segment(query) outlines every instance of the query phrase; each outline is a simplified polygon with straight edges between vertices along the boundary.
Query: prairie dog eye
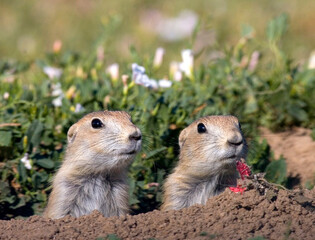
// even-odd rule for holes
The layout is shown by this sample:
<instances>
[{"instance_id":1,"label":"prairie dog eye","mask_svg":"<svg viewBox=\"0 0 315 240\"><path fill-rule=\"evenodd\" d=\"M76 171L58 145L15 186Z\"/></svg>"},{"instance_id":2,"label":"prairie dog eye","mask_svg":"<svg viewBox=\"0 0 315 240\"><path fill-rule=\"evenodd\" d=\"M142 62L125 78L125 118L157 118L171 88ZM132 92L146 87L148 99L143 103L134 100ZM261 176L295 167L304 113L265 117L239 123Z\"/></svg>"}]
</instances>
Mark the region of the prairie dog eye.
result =
<instances>
[{"instance_id":1,"label":"prairie dog eye","mask_svg":"<svg viewBox=\"0 0 315 240\"><path fill-rule=\"evenodd\" d=\"M239 130L242 130L241 125L242 124L238 123Z\"/></svg>"},{"instance_id":2,"label":"prairie dog eye","mask_svg":"<svg viewBox=\"0 0 315 240\"><path fill-rule=\"evenodd\" d=\"M201 133L199 134L204 133L207 131L207 130L204 124L203 123L199 123L197 126L198 133Z\"/></svg>"},{"instance_id":3,"label":"prairie dog eye","mask_svg":"<svg viewBox=\"0 0 315 240\"><path fill-rule=\"evenodd\" d=\"M103 127L104 125L100 119L96 118L91 121L91 125L94 129L98 129Z\"/></svg>"}]
</instances>

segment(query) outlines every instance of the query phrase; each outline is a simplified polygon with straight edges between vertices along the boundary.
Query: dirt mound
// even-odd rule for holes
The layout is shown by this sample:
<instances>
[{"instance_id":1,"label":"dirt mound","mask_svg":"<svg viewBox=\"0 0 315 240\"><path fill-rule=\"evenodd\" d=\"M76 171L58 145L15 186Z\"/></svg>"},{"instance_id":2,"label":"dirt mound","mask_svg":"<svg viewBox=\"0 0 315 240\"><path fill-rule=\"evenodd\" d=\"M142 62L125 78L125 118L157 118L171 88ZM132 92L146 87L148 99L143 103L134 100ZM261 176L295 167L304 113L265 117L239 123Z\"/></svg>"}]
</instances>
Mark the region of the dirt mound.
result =
<instances>
[{"instance_id":1,"label":"dirt mound","mask_svg":"<svg viewBox=\"0 0 315 240\"><path fill-rule=\"evenodd\" d=\"M299 178L303 187L307 180L311 181L315 179L315 141L312 140L311 136L311 130L309 129L295 127L291 130L286 131L278 133L273 133L269 130L265 128L261 128L262 137L266 139L271 148L274 152L276 158L279 158L282 154L286 160L287 164L288 175L294 178Z\"/></svg>"},{"instance_id":2,"label":"dirt mound","mask_svg":"<svg viewBox=\"0 0 315 240\"><path fill-rule=\"evenodd\" d=\"M131 216L105 218L96 211L90 215L77 218L68 216L62 219L56 220L45 219L39 216L33 216L26 220L20 220L0 221L0 239L108 239L117 239L117 237L125 239L247 239L260 236L269 239L314 239L315 233L315 190L295 191L278 190L274 188L267 189L252 182L247 186L250 190L246 191L241 195L232 192L228 189L220 195L210 199L205 206L198 205L177 211L162 212L157 210L148 213Z\"/></svg>"}]
</instances>

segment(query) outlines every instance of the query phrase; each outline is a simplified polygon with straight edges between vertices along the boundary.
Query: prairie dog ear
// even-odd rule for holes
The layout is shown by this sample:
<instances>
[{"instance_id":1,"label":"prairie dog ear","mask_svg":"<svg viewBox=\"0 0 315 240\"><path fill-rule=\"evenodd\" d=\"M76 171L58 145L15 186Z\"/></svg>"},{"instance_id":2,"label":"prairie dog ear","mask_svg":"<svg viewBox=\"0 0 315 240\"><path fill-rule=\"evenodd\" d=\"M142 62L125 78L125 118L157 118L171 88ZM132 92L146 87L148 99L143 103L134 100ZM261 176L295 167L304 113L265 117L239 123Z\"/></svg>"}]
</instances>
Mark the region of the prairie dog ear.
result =
<instances>
[{"instance_id":1,"label":"prairie dog ear","mask_svg":"<svg viewBox=\"0 0 315 240\"><path fill-rule=\"evenodd\" d=\"M186 140L187 134L187 129L183 129L180 134L179 137L179 144L180 148L182 148Z\"/></svg>"},{"instance_id":2,"label":"prairie dog ear","mask_svg":"<svg viewBox=\"0 0 315 240\"><path fill-rule=\"evenodd\" d=\"M68 143L72 143L74 141L78 131L78 127L77 124L75 124L71 126L68 131L67 136Z\"/></svg>"}]
</instances>

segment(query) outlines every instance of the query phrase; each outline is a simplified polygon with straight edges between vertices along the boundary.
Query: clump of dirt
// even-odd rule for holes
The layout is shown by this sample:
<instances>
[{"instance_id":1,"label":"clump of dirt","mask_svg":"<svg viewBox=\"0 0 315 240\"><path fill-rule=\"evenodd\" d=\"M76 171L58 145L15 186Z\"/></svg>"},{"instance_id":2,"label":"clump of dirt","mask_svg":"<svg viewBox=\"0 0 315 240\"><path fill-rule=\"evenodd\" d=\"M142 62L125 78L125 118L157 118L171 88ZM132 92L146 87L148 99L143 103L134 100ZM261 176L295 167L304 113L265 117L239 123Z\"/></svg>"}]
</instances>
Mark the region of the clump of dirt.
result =
<instances>
[{"instance_id":1,"label":"clump of dirt","mask_svg":"<svg viewBox=\"0 0 315 240\"><path fill-rule=\"evenodd\" d=\"M292 129L284 132L277 133L273 133L266 128L261 128L262 137L266 139L271 148L274 152L276 158L278 158L282 155L286 159L287 165L288 175L294 178L299 178L302 186L308 181L315 181L315 163L314 159L315 153L315 141L312 140L311 135L311 131L312 130L298 127Z\"/></svg>"},{"instance_id":2,"label":"clump of dirt","mask_svg":"<svg viewBox=\"0 0 315 240\"><path fill-rule=\"evenodd\" d=\"M315 233L315 189L302 191L298 190L293 191L281 190L265 181L255 177L251 180L247 180L247 190L242 194L236 194L227 189L221 194L210 199L205 206L198 205L177 211L173 210L164 212L156 210L148 213L131 216L105 218L100 213L95 211L91 215L75 218L68 216L57 220L45 219L39 216L33 216L25 220L0 221L0 239L94 239L98 238L105 239L110 234L124 239L247 239L260 236L269 239L314 239ZM117 239L112 235L110 239Z\"/></svg>"}]
</instances>

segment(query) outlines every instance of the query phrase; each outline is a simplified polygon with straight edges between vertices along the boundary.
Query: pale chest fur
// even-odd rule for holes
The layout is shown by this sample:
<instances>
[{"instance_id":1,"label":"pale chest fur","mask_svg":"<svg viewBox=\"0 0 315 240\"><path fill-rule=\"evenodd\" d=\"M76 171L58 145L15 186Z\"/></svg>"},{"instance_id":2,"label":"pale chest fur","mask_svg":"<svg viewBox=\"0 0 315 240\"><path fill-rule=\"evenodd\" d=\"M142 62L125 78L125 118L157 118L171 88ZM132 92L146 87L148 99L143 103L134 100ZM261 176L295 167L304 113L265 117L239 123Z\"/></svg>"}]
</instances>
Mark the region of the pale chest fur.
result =
<instances>
[{"instance_id":1,"label":"pale chest fur","mask_svg":"<svg viewBox=\"0 0 315 240\"><path fill-rule=\"evenodd\" d=\"M54 186L50 201L47 209L46 216L53 218L61 218L68 214L77 217L90 214L92 211L97 210L101 212L105 217L114 216L120 216L128 213L128 186L125 181L126 177L111 179L110 177L102 175L93 176L86 176L77 180L72 179L70 180L57 175L54 182Z\"/></svg>"},{"instance_id":2,"label":"pale chest fur","mask_svg":"<svg viewBox=\"0 0 315 240\"><path fill-rule=\"evenodd\" d=\"M216 175L202 180L193 178L186 176L174 176L170 177L166 183L167 190L165 193L165 206L163 206L163 209L179 209L188 207L197 204L206 204L208 199L222 192L228 186L236 186L236 179L235 175L229 176Z\"/></svg>"},{"instance_id":3,"label":"pale chest fur","mask_svg":"<svg viewBox=\"0 0 315 240\"><path fill-rule=\"evenodd\" d=\"M122 215L126 213L128 208L127 197L128 197L127 186L123 181L116 180L112 181L102 176L92 177L84 179L81 186L69 186L69 191L74 190L76 197L74 197L74 201L69 213L73 216L77 216L86 215L90 213L94 210L100 211L105 217Z\"/></svg>"}]
</instances>

